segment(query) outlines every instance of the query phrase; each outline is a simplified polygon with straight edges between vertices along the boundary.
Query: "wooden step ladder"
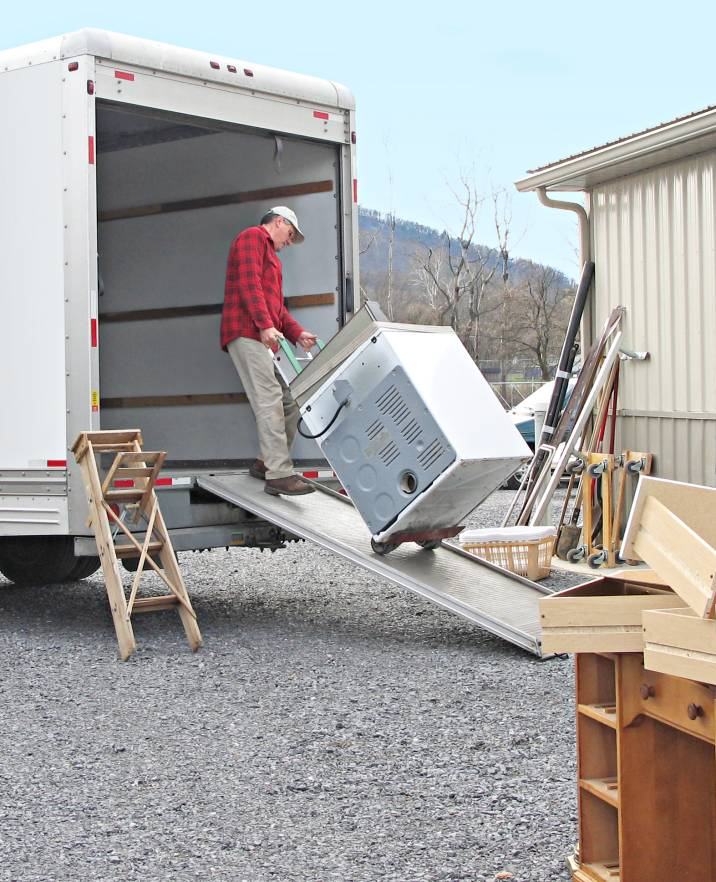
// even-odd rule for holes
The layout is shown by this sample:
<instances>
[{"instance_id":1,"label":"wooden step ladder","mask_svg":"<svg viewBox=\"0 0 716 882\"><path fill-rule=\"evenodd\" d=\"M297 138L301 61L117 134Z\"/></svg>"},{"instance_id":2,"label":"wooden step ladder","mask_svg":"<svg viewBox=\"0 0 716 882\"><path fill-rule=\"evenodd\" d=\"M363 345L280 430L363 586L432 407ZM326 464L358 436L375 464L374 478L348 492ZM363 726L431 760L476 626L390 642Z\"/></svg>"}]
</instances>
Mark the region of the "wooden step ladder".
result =
<instances>
[{"instance_id":1,"label":"wooden step ladder","mask_svg":"<svg viewBox=\"0 0 716 882\"><path fill-rule=\"evenodd\" d=\"M157 500L155 484L166 455L162 452L143 451L141 430L82 432L71 448L82 471L90 512L88 523L94 531L121 657L125 661L137 647L131 623L132 614L174 608L180 616L190 647L195 651L202 645L202 639L196 619ZM137 595L142 574L147 564L171 590L169 594L141 598ZM118 558L139 558L128 599L126 596L118 562ZM114 458L102 481L97 458L102 454L114 454ZM143 520L143 538L129 529L126 522L130 519L136 524ZM117 543L114 539L121 533L124 541Z\"/></svg>"}]
</instances>

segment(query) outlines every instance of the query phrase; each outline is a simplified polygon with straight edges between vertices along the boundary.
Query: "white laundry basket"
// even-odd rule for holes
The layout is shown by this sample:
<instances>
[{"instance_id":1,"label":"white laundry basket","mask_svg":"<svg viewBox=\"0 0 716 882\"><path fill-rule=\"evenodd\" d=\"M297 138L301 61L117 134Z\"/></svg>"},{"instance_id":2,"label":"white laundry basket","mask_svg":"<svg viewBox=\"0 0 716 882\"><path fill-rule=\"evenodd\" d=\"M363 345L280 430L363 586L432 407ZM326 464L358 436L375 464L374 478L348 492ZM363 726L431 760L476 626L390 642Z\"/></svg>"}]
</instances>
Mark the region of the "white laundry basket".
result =
<instances>
[{"instance_id":1,"label":"white laundry basket","mask_svg":"<svg viewBox=\"0 0 716 882\"><path fill-rule=\"evenodd\" d=\"M496 565L532 580L539 580L549 576L554 545L556 540L556 529L552 527L519 527L465 530L460 533L458 540L463 549Z\"/></svg>"}]
</instances>

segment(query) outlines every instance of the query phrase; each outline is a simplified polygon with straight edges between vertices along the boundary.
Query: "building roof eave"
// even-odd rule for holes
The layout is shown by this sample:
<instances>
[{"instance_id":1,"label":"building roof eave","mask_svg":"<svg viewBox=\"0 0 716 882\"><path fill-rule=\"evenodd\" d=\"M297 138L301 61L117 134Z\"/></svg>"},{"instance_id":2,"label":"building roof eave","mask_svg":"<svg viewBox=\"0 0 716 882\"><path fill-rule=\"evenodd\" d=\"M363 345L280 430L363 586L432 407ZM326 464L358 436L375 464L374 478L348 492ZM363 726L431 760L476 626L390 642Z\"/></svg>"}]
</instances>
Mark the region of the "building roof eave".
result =
<instances>
[{"instance_id":1,"label":"building roof eave","mask_svg":"<svg viewBox=\"0 0 716 882\"><path fill-rule=\"evenodd\" d=\"M621 177L716 148L716 108L711 107L701 112L585 152L543 167L532 172L526 177L514 183L519 192L529 192L541 188L560 191L587 191L598 185Z\"/></svg>"}]
</instances>

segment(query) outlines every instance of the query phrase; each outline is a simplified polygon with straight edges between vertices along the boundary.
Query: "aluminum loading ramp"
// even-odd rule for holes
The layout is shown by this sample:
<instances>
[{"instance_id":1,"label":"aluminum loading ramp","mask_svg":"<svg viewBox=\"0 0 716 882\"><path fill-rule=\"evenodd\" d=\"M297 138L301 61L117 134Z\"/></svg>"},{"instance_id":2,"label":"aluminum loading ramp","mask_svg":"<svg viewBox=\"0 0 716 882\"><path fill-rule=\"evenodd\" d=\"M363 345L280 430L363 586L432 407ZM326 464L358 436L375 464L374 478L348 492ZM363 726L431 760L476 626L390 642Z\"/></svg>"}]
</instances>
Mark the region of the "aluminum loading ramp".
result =
<instances>
[{"instance_id":1,"label":"aluminum loading ramp","mask_svg":"<svg viewBox=\"0 0 716 882\"><path fill-rule=\"evenodd\" d=\"M264 492L262 483L244 474L229 474L197 477L200 487L222 499L245 509L295 535L311 541L447 609L504 639L540 656L538 599L552 592L533 582L509 573L446 543L434 551L420 549L415 543L407 543L386 556L378 556L371 550L369 530L349 499L316 485L319 492L305 496L287 497L270 496Z\"/></svg>"}]
</instances>

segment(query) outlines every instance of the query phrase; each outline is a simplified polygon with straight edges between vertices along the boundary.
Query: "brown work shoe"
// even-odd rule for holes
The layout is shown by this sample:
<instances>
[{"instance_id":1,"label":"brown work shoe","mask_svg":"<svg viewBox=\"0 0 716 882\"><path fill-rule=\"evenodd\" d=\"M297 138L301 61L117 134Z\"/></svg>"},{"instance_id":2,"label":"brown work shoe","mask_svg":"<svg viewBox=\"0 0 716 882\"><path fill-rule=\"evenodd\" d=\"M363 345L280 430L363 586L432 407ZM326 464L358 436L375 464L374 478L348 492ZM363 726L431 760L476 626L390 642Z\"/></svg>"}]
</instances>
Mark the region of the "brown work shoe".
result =
<instances>
[{"instance_id":1,"label":"brown work shoe","mask_svg":"<svg viewBox=\"0 0 716 882\"><path fill-rule=\"evenodd\" d=\"M299 495L303 495L315 492L315 488L305 481L294 475L276 479L266 479L264 491L271 495L287 495L292 496Z\"/></svg>"},{"instance_id":2,"label":"brown work shoe","mask_svg":"<svg viewBox=\"0 0 716 882\"><path fill-rule=\"evenodd\" d=\"M263 461L257 458L249 468L249 475L254 478L260 480L265 480L267 470Z\"/></svg>"}]
</instances>

